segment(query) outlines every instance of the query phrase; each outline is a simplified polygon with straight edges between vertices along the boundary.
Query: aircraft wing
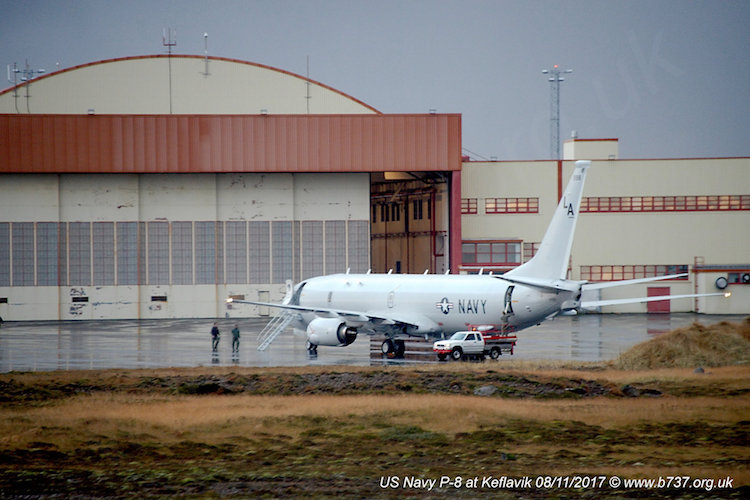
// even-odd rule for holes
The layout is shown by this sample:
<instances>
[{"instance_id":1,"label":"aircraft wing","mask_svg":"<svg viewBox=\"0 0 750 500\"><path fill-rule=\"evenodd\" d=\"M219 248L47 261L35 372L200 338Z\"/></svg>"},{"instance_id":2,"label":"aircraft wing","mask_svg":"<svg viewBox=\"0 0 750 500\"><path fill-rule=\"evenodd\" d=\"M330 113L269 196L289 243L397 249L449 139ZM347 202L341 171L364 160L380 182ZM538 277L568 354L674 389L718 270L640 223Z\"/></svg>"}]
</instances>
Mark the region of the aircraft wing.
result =
<instances>
[{"instance_id":1,"label":"aircraft wing","mask_svg":"<svg viewBox=\"0 0 750 500\"><path fill-rule=\"evenodd\" d=\"M351 323L370 323L371 328L375 329L382 324L387 326L400 324L415 330L420 333L424 331L434 331L440 328L435 323L422 315L416 314L397 314L372 311L364 312L322 307L304 306L288 304L284 304L245 300L228 299L227 301L231 303L238 303L280 308L293 311L313 313L322 317L339 317Z\"/></svg>"},{"instance_id":2,"label":"aircraft wing","mask_svg":"<svg viewBox=\"0 0 750 500\"><path fill-rule=\"evenodd\" d=\"M674 295L658 296L635 298L614 299L606 300L582 301L580 305L580 309L592 309L597 307L635 303L642 303L656 301L669 300L685 298L690 298L714 296L720 296L729 297L731 293L706 293L702 294L694 294Z\"/></svg>"}]
</instances>

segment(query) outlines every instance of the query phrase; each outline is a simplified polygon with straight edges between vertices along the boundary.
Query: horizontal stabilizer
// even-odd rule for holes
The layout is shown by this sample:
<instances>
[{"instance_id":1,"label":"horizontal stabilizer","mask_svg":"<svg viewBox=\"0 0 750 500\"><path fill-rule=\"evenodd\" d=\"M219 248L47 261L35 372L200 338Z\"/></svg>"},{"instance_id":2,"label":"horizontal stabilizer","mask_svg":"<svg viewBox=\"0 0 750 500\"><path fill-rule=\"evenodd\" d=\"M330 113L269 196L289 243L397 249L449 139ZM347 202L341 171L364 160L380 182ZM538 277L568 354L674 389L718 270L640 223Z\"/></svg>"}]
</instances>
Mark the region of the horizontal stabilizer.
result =
<instances>
[{"instance_id":1,"label":"horizontal stabilizer","mask_svg":"<svg viewBox=\"0 0 750 500\"><path fill-rule=\"evenodd\" d=\"M499 275L494 277L514 284L518 284L555 292L556 291L577 291L580 286L581 282L577 282L573 281L556 279L549 279L515 276L511 277L506 274L504 275Z\"/></svg>"},{"instance_id":2,"label":"horizontal stabilizer","mask_svg":"<svg viewBox=\"0 0 750 500\"><path fill-rule=\"evenodd\" d=\"M597 307L635 303L642 303L677 299L716 296L730 297L730 293L706 293L704 294L692 294L676 295L656 296L636 298L613 299L607 300L585 301L580 304L580 309L592 309Z\"/></svg>"},{"instance_id":3,"label":"horizontal stabilizer","mask_svg":"<svg viewBox=\"0 0 750 500\"><path fill-rule=\"evenodd\" d=\"M666 275L662 276L615 281L611 281L595 283L587 283L582 286L584 291L601 289L650 282L663 280L678 279L683 278L688 276L688 273L682 273L680 274Z\"/></svg>"}]
</instances>

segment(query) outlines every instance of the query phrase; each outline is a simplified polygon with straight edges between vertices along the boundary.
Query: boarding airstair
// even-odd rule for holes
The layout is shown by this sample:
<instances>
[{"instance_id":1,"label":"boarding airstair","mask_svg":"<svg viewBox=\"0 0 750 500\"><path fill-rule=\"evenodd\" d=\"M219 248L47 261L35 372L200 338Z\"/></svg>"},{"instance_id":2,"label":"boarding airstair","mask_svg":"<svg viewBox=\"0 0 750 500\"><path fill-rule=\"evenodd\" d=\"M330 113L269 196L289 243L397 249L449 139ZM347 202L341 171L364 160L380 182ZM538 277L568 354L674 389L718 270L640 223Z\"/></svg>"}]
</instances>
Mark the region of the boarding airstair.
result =
<instances>
[{"instance_id":1,"label":"boarding airstair","mask_svg":"<svg viewBox=\"0 0 750 500\"><path fill-rule=\"evenodd\" d=\"M282 309L276 316L272 318L258 335L258 344L257 351L263 351L273 342L294 319L297 314L287 309Z\"/></svg>"}]
</instances>

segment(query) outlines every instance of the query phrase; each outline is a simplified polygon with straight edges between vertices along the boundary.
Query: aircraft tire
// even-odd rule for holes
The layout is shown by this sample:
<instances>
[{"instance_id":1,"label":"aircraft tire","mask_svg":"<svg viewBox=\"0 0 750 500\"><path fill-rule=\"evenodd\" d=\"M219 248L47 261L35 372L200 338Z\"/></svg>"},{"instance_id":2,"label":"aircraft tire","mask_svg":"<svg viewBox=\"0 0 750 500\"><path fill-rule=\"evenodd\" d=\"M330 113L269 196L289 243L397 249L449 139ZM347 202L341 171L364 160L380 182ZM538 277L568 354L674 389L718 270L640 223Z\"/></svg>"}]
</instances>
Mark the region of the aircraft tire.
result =
<instances>
[{"instance_id":1,"label":"aircraft tire","mask_svg":"<svg viewBox=\"0 0 750 500\"><path fill-rule=\"evenodd\" d=\"M454 347L451 353L451 355L452 359L457 361L462 359L463 357L463 353L461 348L459 347Z\"/></svg>"},{"instance_id":2,"label":"aircraft tire","mask_svg":"<svg viewBox=\"0 0 750 500\"><path fill-rule=\"evenodd\" d=\"M493 347L490 351L490 358L494 360L499 358L501 354L501 349L498 347Z\"/></svg>"},{"instance_id":3,"label":"aircraft tire","mask_svg":"<svg viewBox=\"0 0 750 500\"><path fill-rule=\"evenodd\" d=\"M395 347L393 342L391 339L388 339L384 340L381 346L381 350L382 354L386 354L386 355L394 352L395 351Z\"/></svg>"},{"instance_id":4,"label":"aircraft tire","mask_svg":"<svg viewBox=\"0 0 750 500\"><path fill-rule=\"evenodd\" d=\"M437 353L438 360L441 361L445 361L447 357L447 355L442 353L438 354Z\"/></svg>"},{"instance_id":5,"label":"aircraft tire","mask_svg":"<svg viewBox=\"0 0 750 500\"><path fill-rule=\"evenodd\" d=\"M317 345L310 343L312 342L307 341L307 345L306 346L308 351L311 352L317 352Z\"/></svg>"},{"instance_id":6,"label":"aircraft tire","mask_svg":"<svg viewBox=\"0 0 750 500\"><path fill-rule=\"evenodd\" d=\"M395 340L394 342L394 346L395 356L398 358L403 358L405 353L405 344L404 340Z\"/></svg>"}]
</instances>

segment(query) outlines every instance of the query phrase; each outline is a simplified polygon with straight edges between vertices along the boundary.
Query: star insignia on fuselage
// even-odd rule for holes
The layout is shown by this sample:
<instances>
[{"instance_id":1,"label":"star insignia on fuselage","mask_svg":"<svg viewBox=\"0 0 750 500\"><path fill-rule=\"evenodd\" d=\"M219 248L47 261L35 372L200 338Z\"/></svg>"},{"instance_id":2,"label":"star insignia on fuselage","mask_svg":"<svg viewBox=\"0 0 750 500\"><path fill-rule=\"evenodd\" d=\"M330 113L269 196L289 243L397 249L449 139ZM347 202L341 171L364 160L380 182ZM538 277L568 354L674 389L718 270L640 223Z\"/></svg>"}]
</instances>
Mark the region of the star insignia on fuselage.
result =
<instances>
[{"instance_id":1,"label":"star insignia on fuselage","mask_svg":"<svg viewBox=\"0 0 750 500\"><path fill-rule=\"evenodd\" d=\"M445 296L441 301L436 303L435 306L442 311L442 313L447 315L452 308L454 307L453 303L449 301Z\"/></svg>"}]
</instances>

